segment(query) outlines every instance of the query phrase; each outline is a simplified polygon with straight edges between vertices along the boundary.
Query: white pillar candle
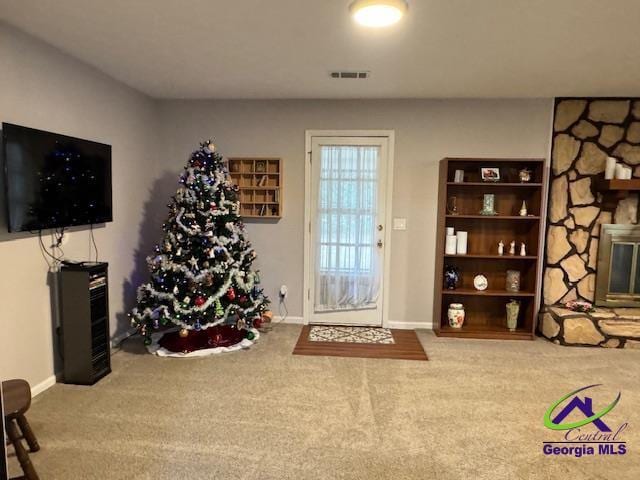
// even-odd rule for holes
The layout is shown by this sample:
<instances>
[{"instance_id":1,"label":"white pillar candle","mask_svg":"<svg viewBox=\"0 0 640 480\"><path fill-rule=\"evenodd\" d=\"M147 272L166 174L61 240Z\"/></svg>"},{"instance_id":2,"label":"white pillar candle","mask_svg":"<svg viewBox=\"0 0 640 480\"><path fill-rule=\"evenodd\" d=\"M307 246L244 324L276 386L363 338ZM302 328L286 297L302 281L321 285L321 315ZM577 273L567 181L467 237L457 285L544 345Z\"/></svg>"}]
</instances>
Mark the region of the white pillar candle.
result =
<instances>
[{"instance_id":1,"label":"white pillar candle","mask_svg":"<svg viewBox=\"0 0 640 480\"><path fill-rule=\"evenodd\" d=\"M467 254L467 240L468 236L466 231L458 231L457 234L457 254L459 254L463 255Z\"/></svg>"},{"instance_id":2,"label":"white pillar candle","mask_svg":"<svg viewBox=\"0 0 640 480\"><path fill-rule=\"evenodd\" d=\"M608 157L606 161L605 175L605 179L609 180L614 178L616 169L617 161L617 159L613 157Z\"/></svg>"},{"instance_id":3,"label":"white pillar candle","mask_svg":"<svg viewBox=\"0 0 640 480\"><path fill-rule=\"evenodd\" d=\"M625 172L624 171L625 169L623 164L617 163L615 167L615 173L614 178L617 179L624 179Z\"/></svg>"},{"instance_id":4,"label":"white pillar candle","mask_svg":"<svg viewBox=\"0 0 640 480\"><path fill-rule=\"evenodd\" d=\"M450 255L455 255L456 253L457 241L457 237L454 235L448 235L446 238L445 254Z\"/></svg>"},{"instance_id":5,"label":"white pillar candle","mask_svg":"<svg viewBox=\"0 0 640 480\"><path fill-rule=\"evenodd\" d=\"M628 180L632 179L632 171L631 167L625 166L624 173L625 174L624 179L628 179Z\"/></svg>"},{"instance_id":6,"label":"white pillar candle","mask_svg":"<svg viewBox=\"0 0 640 480\"><path fill-rule=\"evenodd\" d=\"M446 227L446 235L449 236L453 236L455 234L454 227Z\"/></svg>"}]
</instances>

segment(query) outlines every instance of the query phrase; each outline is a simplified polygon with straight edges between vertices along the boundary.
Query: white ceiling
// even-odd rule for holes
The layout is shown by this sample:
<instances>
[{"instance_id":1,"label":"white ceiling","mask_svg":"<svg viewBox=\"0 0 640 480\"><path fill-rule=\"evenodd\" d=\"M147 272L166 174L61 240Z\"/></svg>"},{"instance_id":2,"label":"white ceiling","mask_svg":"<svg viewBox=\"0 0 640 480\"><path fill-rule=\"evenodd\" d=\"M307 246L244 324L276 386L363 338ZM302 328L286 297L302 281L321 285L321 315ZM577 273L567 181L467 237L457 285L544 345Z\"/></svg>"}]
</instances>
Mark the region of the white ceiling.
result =
<instances>
[{"instance_id":1,"label":"white ceiling","mask_svg":"<svg viewBox=\"0 0 640 480\"><path fill-rule=\"evenodd\" d=\"M348 0L0 0L0 18L151 96L163 98L393 98L601 96L640 95L640 0L412 0L408 15L399 25L383 30L370 30L355 25L348 15ZM327 75L333 69L364 69L373 72L369 80L335 80Z\"/></svg>"}]
</instances>

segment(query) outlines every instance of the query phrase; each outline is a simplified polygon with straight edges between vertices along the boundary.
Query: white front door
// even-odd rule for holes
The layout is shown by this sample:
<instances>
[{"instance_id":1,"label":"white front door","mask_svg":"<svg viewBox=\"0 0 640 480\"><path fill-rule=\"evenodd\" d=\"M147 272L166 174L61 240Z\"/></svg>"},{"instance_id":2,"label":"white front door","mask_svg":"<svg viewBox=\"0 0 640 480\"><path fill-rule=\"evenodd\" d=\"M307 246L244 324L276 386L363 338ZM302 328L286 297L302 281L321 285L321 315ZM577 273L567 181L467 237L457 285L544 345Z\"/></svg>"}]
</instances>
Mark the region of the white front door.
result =
<instances>
[{"instance_id":1,"label":"white front door","mask_svg":"<svg viewBox=\"0 0 640 480\"><path fill-rule=\"evenodd\" d=\"M313 137L311 144L310 245L309 300L310 309L309 322L325 324L381 326L384 277L386 183L388 151L388 139L383 137Z\"/></svg>"}]
</instances>

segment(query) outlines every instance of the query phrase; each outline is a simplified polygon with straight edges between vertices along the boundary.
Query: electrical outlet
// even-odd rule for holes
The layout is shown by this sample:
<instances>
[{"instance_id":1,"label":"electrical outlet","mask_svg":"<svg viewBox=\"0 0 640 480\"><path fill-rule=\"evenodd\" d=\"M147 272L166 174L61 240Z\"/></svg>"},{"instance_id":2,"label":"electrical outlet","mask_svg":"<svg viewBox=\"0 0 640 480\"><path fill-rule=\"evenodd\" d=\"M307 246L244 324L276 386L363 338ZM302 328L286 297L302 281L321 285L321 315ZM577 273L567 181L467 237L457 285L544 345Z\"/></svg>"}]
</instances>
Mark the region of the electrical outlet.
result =
<instances>
[{"instance_id":1,"label":"electrical outlet","mask_svg":"<svg viewBox=\"0 0 640 480\"><path fill-rule=\"evenodd\" d=\"M288 289L286 285L282 285L280 288L279 295L281 299L286 299L288 294Z\"/></svg>"}]
</instances>

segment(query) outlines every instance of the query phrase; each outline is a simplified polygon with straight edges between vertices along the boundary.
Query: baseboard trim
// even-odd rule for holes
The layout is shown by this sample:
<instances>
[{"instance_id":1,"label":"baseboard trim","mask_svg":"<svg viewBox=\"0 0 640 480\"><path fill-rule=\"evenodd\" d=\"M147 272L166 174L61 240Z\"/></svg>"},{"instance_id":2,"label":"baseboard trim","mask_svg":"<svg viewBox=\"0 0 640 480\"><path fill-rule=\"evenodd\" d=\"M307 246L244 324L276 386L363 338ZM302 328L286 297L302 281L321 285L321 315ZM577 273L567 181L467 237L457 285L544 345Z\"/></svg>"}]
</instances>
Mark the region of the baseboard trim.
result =
<instances>
[{"instance_id":1,"label":"baseboard trim","mask_svg":"<svg viewBox=\"0 0 640 480\"><path fill-rule=\"evenodd\" d=\"M433 327L432 322L411 322L393 321L389 321L386 327L393 329L407 329L411 330L416 329L432 329Z\"/></svg>"},{"instance_id":2,"label":"baseboard trim","mask_svg":"<svg viewBox=\"0 0 640 480\"><path fill-rule=\"evenodd\" d=\"M411 322L395 321L391 321L387 323L387 328L398 329L406 329L410 330L417 329L430 329L434 328L432 322ZM298 316L287 316L283 322L281 317L275 316L273 320L274 323L299 324L305 324L304 317Z\"/></svg>"},{"instance_id":3,"label":"baseboard trim","mask_svg":"<svg viewBox=\"0 0 640 480\"><path fill-rule=\"evenodd\" d=\"M57 380L56 375L51 375L43 381L31 387L31 394L33 398L55 385Z\"/></svg>"},{"instance_id":4,"label":"baseboard trim","mask_svg":"<svg viewBox=\"0 0 640 480\"><path fill-rule=\"evenodd\" d=\"M120 348L120 344L125 340L136 333L136 329L132 328L127 331L123 332L118 335L117 335L111 339L111 348L116 350Z\"/></svg>"},{"instance_id":5,"label":"baseboard trim","mask_svg":"<svg viewBox=\"0 0 640 480\"><path fill-rule=\"evenodd\" d=\"M304 318L300 316L286 316L286 317L283 322L282 317L278 316L274 316L273 321L274 324L280 323L291 324L304 324Z\"/></svg>"}]
</instances>

